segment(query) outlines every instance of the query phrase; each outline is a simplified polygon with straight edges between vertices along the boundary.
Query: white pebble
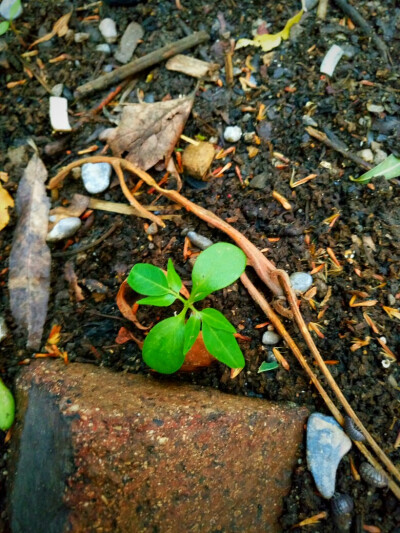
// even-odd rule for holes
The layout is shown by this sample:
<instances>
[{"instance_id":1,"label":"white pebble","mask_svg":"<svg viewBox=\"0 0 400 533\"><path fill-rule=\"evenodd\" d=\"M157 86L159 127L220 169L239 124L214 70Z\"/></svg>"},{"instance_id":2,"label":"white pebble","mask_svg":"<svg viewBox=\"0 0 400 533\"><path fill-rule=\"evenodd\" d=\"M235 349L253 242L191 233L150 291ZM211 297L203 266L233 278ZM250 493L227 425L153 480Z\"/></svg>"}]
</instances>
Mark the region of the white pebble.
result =
<instances>
[{"instance_id":1,"label":"white pebble","mask_svg":"<svg viewBox=\"0 0 400 533\"><path fill-rule=\"evenodd\" d=\"M111 48L109 44L105 43L101 43L96 46L95 50L102 53L109 54L111 53Z\"/></svg>"},{"instance_id":2,"label":"white pebble","mask_svg":"<svg viewBox=\"0 0 400 533\"><path fill-rule=\"evenodd\" d=\"M114 43L117 39L117 33L116 24L114 20L110 18L106 18L101 21L101 22L99 26L99 29L102 35L107 43Z\"/></svg>"},{"instance_id":3,"label":"white pebble","mask_svg":"<svg viewBox=\"0 0 400 533\"><path fill-rule=\"evenodd\" d=\"M56 242L74 235L81 225L81 220L77 217L70 217L62 219L58 222L48 234L46 240L49 242Z\"/></svg>"},{"instance_id":4,"label":"white pebble","mask_svg":"<svg viewBox=\"0 0 400 533\"><path fill-rule=\"evenodd\" d=\"M15 5L15 0L3 0L0 5L0 14L3 18L7 20L11 20L10 15L10 11L12 10L14 3ZM13 15L12 20L13 20L20 16L22 12L22 5L20 4L18 10L17 8L17 12Z\"/></svg>"},{"instance_id":5,"label":"white pebble","mask_svg":"<svg viewBox=\"0 0 400 533\"><path fill-rule=\"evenodd\" d=\"M118 61L125 64L130 61L140 39L142 39L144 32L143 28L136 22L131 22L127 27L123 35L119 44L119 47L114 56Z\"/></svg>"},{"instance_id":6,"label":"white pebble","mask_svg":"<svg viewBox=\"0 0 400 533\"><path fill-rule=\"evenodd\" d=\"M8 334L8 329L5 320L3 316L0 316L0 343Z\"/></svg>"},{"instance_id":7,"label":"white pebble","mask_svg":"<svg viewBox=\"0 0 400 533\"><path fill-rule=\"evenodd\" d=\"M383 112L384 111L384 107L382 105L378 105L369 103L367 104L367 108L369 112L378 114Z\"/></svg>"},{"instance_id":8,"label":"white pebble","mask_svg":"<svg viewBox=\"0 0 400 533\"><path fill-rule=\"evenodd\" d=\"M274 345L280 342L281 338L278 334L273 331L266 331L263 335L262 340L262 344L267 345Z\"/></svg>"},{"instance_id":9,"label":"white pebble","mask_svg":"<svg viewBox=\"0 0 400 533\"><path fill-rule=\"evenodd\" d=\"M52 96L59 97L61 97L64 87L64 84L62 83L58 84L57 84L52 87L51 92Z\"/></svg>"},{"instance_id":10,"label":"white pebble","mask_svg":"<svg viewBox=\"0 0 400 533\"><path fill-rule=\"evenodd\" d=\"M325 56L321 64L320 72L329 75L327 76L332 76L335 69L344 52L342 48L336 45L332 45L331 47Z\"/></svg>"},{"instance_id":11,"label":"white pebble","mask_svg":"<svg viewBox=\"0 0 400 533\"><path fill-rule=\"evenodd\" d=\"M75 43L81 43L89 39L90 35L88 34L90 33L78 32L74 34L74 39Z\"/></svg>"},{"instance_id":12,"label":"white pebble","mask_svg":"<svg viewBox=\"0 0 400 533\"><path fill-rule=\"evenodd\" d=\"M69 123L68 110L68 101L66 98L54 96L51 96L49 100L50 106L49 112L51 125L54 131L71 131L71 127Z\"/></svg>"},{"instance_id":13,"label":"white pebble","mask_svg":"<svg viewBox=\"0 0 400 533\"><path fill-rule=\"evenodd\" d=\"M242 131L240 127L238 126L229 126L225 129L224 134L224 139L228 142L234 143L240 140L240 139L242 135Z\"/></svg>"},{"instance_id":14,"label":"white pebble","mask_svg":"<svg viewBox=\"0 0 400 533\"><path fill-rule=\"evenodd\" d=\"M112 168L109 163L87 163L82 166L82 178L84 186L87 191L92 194L96 194L100 193L104 191L109 187Z\"/></svg>"},{"instance_id":15,"label":"white pebble","mask_svg":"<svg viewBox=\"0 0 400 533\"><path fill-rule=\"evenodd\" d=\"M374 161L374 157L373 152L369 149L364 149L358 152L357 151L357 155L363 159L365 161L371 163Z\"/></svg>"},{"instance_id":16,"label":"white pebble","mask_svg":"<svg viewBox=\"0 0 400 533\"><path fill-rule=\"evenodd\" d=\"M291 285L294 290L302 293L306 291L311 287L313 283L313 279L311 275L307 273L303 272L294 272L290 277L290 281Z\"/></svg>"}]
</instances>

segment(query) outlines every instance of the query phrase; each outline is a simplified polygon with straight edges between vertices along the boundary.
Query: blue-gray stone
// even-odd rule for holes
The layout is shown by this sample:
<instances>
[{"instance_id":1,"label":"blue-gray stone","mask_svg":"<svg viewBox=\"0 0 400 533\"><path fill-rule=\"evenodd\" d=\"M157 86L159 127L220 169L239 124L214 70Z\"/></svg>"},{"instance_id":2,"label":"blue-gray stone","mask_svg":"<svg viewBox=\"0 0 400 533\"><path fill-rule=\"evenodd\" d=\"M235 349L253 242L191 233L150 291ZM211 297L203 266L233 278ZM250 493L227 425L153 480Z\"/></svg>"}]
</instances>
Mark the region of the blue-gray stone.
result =
<instances>
[{"instance_id":1,"label":"blue-gray stone","mask_svg":"<svg viewBox=\"0 0 400 533\"><path fill-rule=\"evenodd\" d=\"M307 457L308 467L312 474L318 490L323 497L328 499L332 497L335 491L337 469L340 462L344 455L350 450L352 443L350 439L344 432L341 427L333 417L324 415L319 413L313 413L309 418L307 426Z\"/></svg>"},{"instance_id":2,"label":"blue-gray stone","mask_svg":"<svg viewBox=\"0 0 400 533\"><path fill-rule=\"evenodd\" d=\"M105 163L87 163L82 166L82 177L83 183L86 189L89 193L94 194L100 193L104 191L109 187L112 169L111 164L103 162Z\"/></svg>"},{"instance_id":3,"label":"blue-gray stone","mask_svg":"<svg viewBox=\"0 0 400 533\"><path fill-rule=\"evenodd\" d=\"M311 287L313 283L313 279L311 275L307 273L303 272L294 272L290 277L290 282L292 287L295 291L302 292L307 291Z\"/></svg>"}]
</instances>

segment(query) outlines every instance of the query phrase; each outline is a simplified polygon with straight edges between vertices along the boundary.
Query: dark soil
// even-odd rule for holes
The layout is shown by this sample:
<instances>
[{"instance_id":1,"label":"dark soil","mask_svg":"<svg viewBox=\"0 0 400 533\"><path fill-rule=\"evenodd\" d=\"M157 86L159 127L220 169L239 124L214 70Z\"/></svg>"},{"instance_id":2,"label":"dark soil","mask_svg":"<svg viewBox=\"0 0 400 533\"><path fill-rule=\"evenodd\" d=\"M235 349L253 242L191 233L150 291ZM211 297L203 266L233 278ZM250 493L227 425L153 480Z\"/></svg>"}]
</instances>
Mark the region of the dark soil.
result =
<instances>
[{"instance_id":1,"label":"dark soil","mask_svg":"<svg viewBox=\"0 0 400 533\"><path fill-rule=\"evenodd\" d=\"M288 272L313 270L312 263L327 262L327 269L315 275L317 309L303 299L301 308L307 322L319 322L324 335L317 343L325 359L335 361L330 370L360 418L394 463L400 464L400 452L393 447L400 429L399 396L400 371L397 363L383 367L384 354L362 314L367 311L394 354L400 349L399 321L388 317L381 305L398 308L400 296L399 270L400 250L399 180L375 179L373 189L349 180L364 171L307 135L302 116L309 114L322 130L334 132L354 153L376 141L387 154L398 152L399 110L400 11L395 1L352 2L390 47L394 67L389 67L369 39L358 30L340 24L343 14L331 3L326 21L321 22L312 10L275 52L269 65L263 65L263 52L255 48L240 49L234 55L234 67L244 68L246 57L251 54L257 88L245 92L236 76L233 88L226 87L223 70L220 75L223 84L203 83L197 92L193 112L185 128L186 136L216 136L221 147L226 147L222 134L227 124L240 125L244 132L257 131L261 141L259 155L249 160L246 141L239 141L231 166L222 178L211 179L204 189L191 179L186 180L181 193L231 223L260 249L268 248L268 257ZM182 254L185 231L189 228L216 241L227 238L183 210L180 223L170 222L149 241L141 219L97 211L87 219L76 238L77 248L98 239L120 216L122 226L96 248L71 256L53 257L50 305L43 340L54 324L62 325L62 345L70 360L111 367L116 371L147 372L136 343L118 345L115 341L120 326L133 327L122 318L115 303L118 288L135 262L148 262L164 268L170 256L182 278L190 280L191 267ZM184 10L177 10L174 2L152 0L130 8L100 6L99 16L112 16L121 33L131 19L141 23L145 30L144 41L135 53L139 56L184 36L181 19L193 30L205 29L212 36L209 42L193 50L194 55L223 63L221 45L229 35L233 38L250 37L253 23L259 18L267 21L271 32L281 30L286 20L299 10L299 3L292 0L282 3L254 1L191 2L183 0ZM98 131L113 125L101 114L70 135L53 134L48 117L48 94L35 78L13 89L0 87L0 169L10 173L6 187L13 196L31 152L26 139L34 139L51 177L62 166L79 158L77 152L97 142L100 151L104 145L97 140ZM254 327L267 320L241 284L237 284L209 298L207 303L224 312L242 334L252 339L241 344L248 365L238 377L231 381L228 368L218 364L202 372L175 377L235 394L297 403L327 413L325 405L290 352L281 346L292 368L257 374L258 368L268 355L260 343L263 330ZM56 37L38 47L39 55L25 60L46 78L50 87L63 82L73 124L79 120L75 114L91 110L108 94L107 90L78 102L72 97L76 87L101 73L114 59L94 51L101 39L97 21L86 23L81 19L97 13L93 8L73 12L69 26L76 32L90 32L90 39L80 44ZM378 526L382 532L400 531L400 506L390 491L369 488L351 477L350 456L357 468L364 458L354 449L340 464L337 487L355 499L354 531L362 531L364 524ZM24 79L19 56L26 50L19 40L34 42L42 26L48 32L59 17L86 2L53 1L51 11L48 3L32 0L16 23L18 38L10 31L2 39L9 46L2 56L9 62L8 68L1 67L3 82ZM12 388L21 361L33 355L24 349L24 339L15 326L9 311L6 266L16 220L14 212L10 224L0 233L2 304L10 334L1 344L0 369L5 382ZM284 531L304 519L329 509L329 503L318 495L306 465L304 452L293 478L293 488L286 501L282 523ZM191 93L197 84L191 77L167 71L162 63L151 70L153 78L146 81L149 71L142 74L127 101L136 102L140 93L149 101ZM354 57L341 59L331 80L318 71L324 55L333 43L346 45ZM66 261L71 259L86 299L76 304L63 273ZM52 205L59 205L76 192L85 193L81 181L69 177ZM369 293L357 300L377 299L379 304L369 308L348 306L354 291ZM5 496L7 446L1 443L0 476L1 498ZM140 320L145 323L168 314L169 310L146 310L140 310ZM99 198L127 203L117 185ZM288 184L294 170L296 181L314 172L318 177L294 189ZM336 532L330 516L311 529L315 532ZM292 211L286 211L270 194L275 189L292 203ZM251 187L251 178L265 171L266 185L260 190ZM355 340L370 336L370 343L354 352L349 349ZM344 268L336 270L325 248L331 247ZM266 105L266 117L260 124L254 111L261 104ZM368 112L367 103L384 105L384 111L378 115ZM316 318L329 288L332 292L322 318ZM66 52L72 59L52 64L48 60ZM286 167L271 154L276 150L291 161ZM102 283L105 292L91 292L92 280ZM155 195L142 194L139 200L145 204L155 200ZM331 228L326 219L336 213L341 215ZM233 168L238 166L245 181L243 187ZM52 246L53 252L62 252L65 242ZM7 516L3 513L0 529L6 530ZM164 172L149 171L158 181ZM40 71L35 58L42 59L45 68ZM298 336L294 327L287 323L290 332Z\"/></svg>"}]
</instances>

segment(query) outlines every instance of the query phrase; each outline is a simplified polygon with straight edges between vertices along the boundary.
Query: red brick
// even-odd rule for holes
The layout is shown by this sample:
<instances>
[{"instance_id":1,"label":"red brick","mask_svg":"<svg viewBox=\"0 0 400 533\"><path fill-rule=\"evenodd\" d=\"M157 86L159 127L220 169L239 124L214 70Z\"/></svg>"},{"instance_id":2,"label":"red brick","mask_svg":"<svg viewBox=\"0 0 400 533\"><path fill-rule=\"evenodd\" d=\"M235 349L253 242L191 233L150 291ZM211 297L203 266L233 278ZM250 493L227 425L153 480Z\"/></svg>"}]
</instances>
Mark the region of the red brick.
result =
<instances>
[{"instance_id":1,"label":"red brick","mask_svg":"<svg viewBox=\"0 0 400 533\"><path fill-rule=\"evenodd\" d=\"M20 435L19 452L14 451L14 478L11 503L13 533L41 533L45 530L52 533L139 533L238 532L242 533L277 532L283 497L290 489L290 479L307 414L306 409L251 398L231 396L214 390L147 377L117 373L87 365L73 364L67 366L57 361L42 361L25 368L18 382L17 399L20 410L16 435Z\"/></svg>"}]
</instances>

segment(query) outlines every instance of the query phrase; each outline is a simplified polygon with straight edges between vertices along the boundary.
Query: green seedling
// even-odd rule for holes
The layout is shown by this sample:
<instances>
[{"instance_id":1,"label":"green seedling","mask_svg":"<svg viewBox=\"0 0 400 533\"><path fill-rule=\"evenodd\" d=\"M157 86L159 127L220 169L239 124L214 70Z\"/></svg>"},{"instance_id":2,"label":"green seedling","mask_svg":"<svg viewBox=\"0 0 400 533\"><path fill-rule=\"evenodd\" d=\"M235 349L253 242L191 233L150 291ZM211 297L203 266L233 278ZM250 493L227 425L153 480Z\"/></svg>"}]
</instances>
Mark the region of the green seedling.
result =
<instances>
[{"instance_id":1,"label":"green seedling","mask_svg":"<svg viewBox=\"0 0 400 533\"><path fill-rule=\"evenodd\" d=\"M263 361L265 362L262 362L258 370L258 373L261 373L270 371L279 368L279 364L275 361L271 362Z\"/></svg>"},{"instance_id":2,"label":"green seedling","mask_svg":"<svg viewBox=\"0 0 400 533\"><path fill-rule=\"evenodd\" d=\"M14 399L10 391L4 384L0 378L0 429L3 431L7 431L12 425L14 421L15 413L15 404Z\"/></svg>"},{"instance_id":3,"label":"green seedling","mask_svg":"<svg viewBox=\"0 0 400 533\"><path fill-rule=\"evenodd\" d=\"M169 306L177 300L182 301L183 309L179 314L163 320L154 326L146 337L143 347L143 358L147 365L160 373L169 374L176 372L182 365L186 354L192 347L201 329L205 346L211 355L231 368L242 368L246 362L234 336L235 328L218 309L208 308L198 311L193 304L201 301L213 292L229 286L240 277L246 267L246 255L237 247L228 243L218 243L209 247L198 256L192 272L192 291L189 298L185 299L180 293L183 284L170 258L168 261L167 274L154 265L139 263L132 268L127 281L130 287L138 293L147 296L136 303L143 305L151 305L163 307ZM185 317L189 313L189 318Z\"/></svg>"},{"instance_id":4,"label":"green seedling","mask_svg":"<svg viewBox=\"0 0 400 533\"><path fill-rule=\"evenodd\" d=\"M364 184L369 182L372 179L376 177L383 177L388 180L395 178L400 176L400 159L391 154L382 162L358 178L351 178L353 181Z\"/></svg>"},{"instance_id":5,"label":"green seedling","mask_svg":"<svg viewBox=\"0 0 400 533\"><path fill-rule=\"evenodd\" d=\"M21 0L15 0L10 9L9 15L9 19L4 21L0 22L0 36L6 33L11 26L12 28L12 23L19 11L21 7Z\"/></svg>"}]
</instances>

